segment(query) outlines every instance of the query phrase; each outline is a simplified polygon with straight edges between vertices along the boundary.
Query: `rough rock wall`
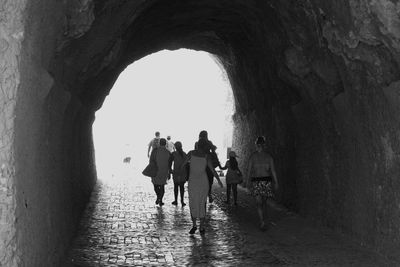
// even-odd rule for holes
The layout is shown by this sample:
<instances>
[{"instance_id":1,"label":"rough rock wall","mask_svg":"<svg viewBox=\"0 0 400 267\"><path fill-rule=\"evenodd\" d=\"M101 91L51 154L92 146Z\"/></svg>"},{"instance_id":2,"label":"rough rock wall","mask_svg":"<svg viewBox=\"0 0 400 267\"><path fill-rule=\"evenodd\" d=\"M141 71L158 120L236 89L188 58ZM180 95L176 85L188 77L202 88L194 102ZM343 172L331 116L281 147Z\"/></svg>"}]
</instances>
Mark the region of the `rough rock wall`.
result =
<instances>
[{"instance_id":1,"label":"rough rock wall","mask_svg":"<svg viewBox=\"0 0 400 267\"><path fill-rule=\"evenodd\" d=\"M270 1L271 7L275 10L286 40L283 53L276 54L277 71L279 79L300 96L290 106L280 105L284 100L278 90L278 101L272 102L272 106L281 106L286 111L278 113L253 103L254 109L264 111L253 113L244 109L238 111L236 139L241 141L249 135L264 134L271 140L273 155L279 159L281 153L273 147L279 147L277 140L279 129L287 129L286 133L295 133L295 139L283 144L284 150L295 151L295 159L291 162L285 162L281 167L295 169L290 178L294 179L298 194L298 209L300 213L353 236L363 244L369 245L388 256L400 258L400 208L400 182L398 178L400 169L399 98L399 48L398 41L399 25L398 4L391 1ZM294 129L286 125L294 118ZM259 92L256 98L262 99L264 92ZM250 88L249 84L238 81L238 87L241 83ZM241 142L235 142L243 150Z\"/></svg>"},{"instance_id":2,"label":"rough rock wall","mask_svg":"<svg viewBox=\"0 0 400 267\"><path fill-rule=\"evenodd\" d=\"M1 89L0 96L1 102L0 125L1 146L0 153L0 253L0 266L19 266L19 259L21 255L17 249L16 224L17 223L16 212L16 205L15 164L14 150L15 132L15 110L17 90L20 82L20 73L18 67L19 63L18 58L21 52L21 44L23 37L23 26L22 19L25 8L26 1L1 1L0 6L0 45L0 85Z\"/></svg>"},{"instance_id":3,"label":"rough rock wall","mask_svg":"<svg viewBox=\"0 0 400 267\"><path fill-rule=\"evenodd\" d=\"M88 112L68 86L59 82L61 79L53 74L54 67L53 63L58 49L70 40L78 37L90 27L91 13L87 6L90 1L70 1L64 5L58 1L43 0L29 2L20 19L23 28L13 34L21 40L21 51L13 55L18 57L18 67L15 81L19 82L16 97L15 122L13 146L14 152L9 154L15 158L14 190L11 195L15 200L15 221L8 224L16 229L8 252L15 250L12 260L19 266L60 266L79 219L80 214L90 194L95 178L95 169L93 165L93 147L91 139L91 125L93 118L93 112ZM7 264L1 266L12 266Z\"/></svg>"}]
</instances>

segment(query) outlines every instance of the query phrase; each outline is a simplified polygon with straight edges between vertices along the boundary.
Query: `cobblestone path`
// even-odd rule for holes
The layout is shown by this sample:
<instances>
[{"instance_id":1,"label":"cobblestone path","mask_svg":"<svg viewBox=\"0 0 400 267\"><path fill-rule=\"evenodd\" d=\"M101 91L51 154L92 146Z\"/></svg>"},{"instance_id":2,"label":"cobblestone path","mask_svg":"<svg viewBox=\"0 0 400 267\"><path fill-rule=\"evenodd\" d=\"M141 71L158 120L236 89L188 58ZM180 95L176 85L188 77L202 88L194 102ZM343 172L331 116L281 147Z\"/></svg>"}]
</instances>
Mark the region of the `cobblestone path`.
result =
<instances>
[{"instance_id":1,"label":"cobblestone path","mask_svg":"<svg viewBox=\"0 0 400 267\"><path fill-rule=\"evenodd\" d=\"M362 247L355 244L344 237L333 233L329 230L312 225L297 216L275 206L271 213L271 227L267 232L258 231L255 209L251 197L243 190L239 190L239 203L237 207L225 204L225 189L214 188L215 202L207 205L208 213L208 221L205 235L201 236L198 232L191 237L188 233L191 227L189 207L175 206L171 204L173 200L173 188L172 181L166 186L165 205L161 207L155 205L155 196L151 182L136 171L129 171L108 181L99 181L88 205L81 223L79 232L70 251L66 267L113 266L316 266L399 266ZM188 202L186 190L186 204Z\"/></svg>"}]
</instances>

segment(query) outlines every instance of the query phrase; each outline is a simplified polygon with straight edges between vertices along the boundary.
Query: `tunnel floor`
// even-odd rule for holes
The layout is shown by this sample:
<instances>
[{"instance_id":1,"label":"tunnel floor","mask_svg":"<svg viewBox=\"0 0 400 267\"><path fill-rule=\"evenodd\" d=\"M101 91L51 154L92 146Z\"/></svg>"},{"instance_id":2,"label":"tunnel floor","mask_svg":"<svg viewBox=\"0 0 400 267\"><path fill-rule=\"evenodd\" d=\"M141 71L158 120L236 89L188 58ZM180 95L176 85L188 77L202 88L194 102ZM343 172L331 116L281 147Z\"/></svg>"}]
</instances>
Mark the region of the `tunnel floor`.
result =
<instances>
[{"instance_id":1,"label":"tunnel floor","mask_svg":"<svg viewBox=\"0 0 400 267\"><path fill-rule=\"evenodd\" d=\"M161 207L155 205L155 196L150 179L144 176L137 170L127 165L123 171L106 181L99 181L83 216L78 234L68 255L65 267L112 266L279 266L392 266L397 265L375 253L328 229L319 227L276 205L272 201L268 206L270 217L270 228L264 232L259 231L254 201L243 188L239 189L238 206L224 204L225 196L225 188L221 189L214 185L213 192L216 201L207 205L208 214L206 232L203 237L197 232L192 236L188 233L191 227L189 207L175 206L171 204L173 200L173 182L169 181L164 199L165 205ZM185 198L188 205L187 187Z\"/></svg>"}]
</instances>

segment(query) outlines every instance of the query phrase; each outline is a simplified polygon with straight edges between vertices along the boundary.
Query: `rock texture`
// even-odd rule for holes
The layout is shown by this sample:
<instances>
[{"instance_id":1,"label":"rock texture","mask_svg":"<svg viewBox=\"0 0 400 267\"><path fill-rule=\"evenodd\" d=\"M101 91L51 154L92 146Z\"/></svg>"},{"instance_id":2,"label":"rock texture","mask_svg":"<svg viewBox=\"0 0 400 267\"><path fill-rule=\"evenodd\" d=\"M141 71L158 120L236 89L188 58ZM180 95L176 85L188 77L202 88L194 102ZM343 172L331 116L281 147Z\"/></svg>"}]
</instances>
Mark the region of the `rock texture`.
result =
<instances>
[{"instance_id":1,"label":"rock texture","mask_svg":"<svg viewBox=\"0 0 400 267\"><path fill-rule=\"evenodd\" d=\"M226 70L231 83L236 105L234 147L245 158L251 152L256 134L267 136L270 151L276 161L281 186L279 200L292 209L340 231L390 257L400 259L400 193L399 73L400 31L399 4L389 0L348 0L332 1L302 0L225 0L185 1L132 0L38 1L8 0L1 2L0 39L2 113L0 117L2 128L2 174L0 182L1 224L7 226L0 229L0 261L11 266L51 266L59 259L95 181L91 127L95 111L99 109L120 72L128 65L151 53L164 49L187 48L211 52Z\"/></svg>"}]
</instances>

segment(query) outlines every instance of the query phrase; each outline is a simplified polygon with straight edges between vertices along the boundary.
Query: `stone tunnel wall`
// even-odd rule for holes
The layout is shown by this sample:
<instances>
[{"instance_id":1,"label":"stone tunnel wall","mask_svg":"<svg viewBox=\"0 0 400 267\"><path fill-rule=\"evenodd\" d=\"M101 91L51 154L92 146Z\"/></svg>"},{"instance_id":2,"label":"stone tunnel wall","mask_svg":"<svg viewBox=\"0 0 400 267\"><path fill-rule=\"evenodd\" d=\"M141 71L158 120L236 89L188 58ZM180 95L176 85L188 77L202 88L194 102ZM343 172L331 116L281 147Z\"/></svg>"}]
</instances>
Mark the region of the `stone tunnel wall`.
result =
<instances>
[{"instance_id":1,"label":"stone tunnel wall","mask_svg":"<svg viewBox=\"0 0 400 267\"><path fill-rule=\"evenodd\" d=\"M280 100L271 104L274 108L269 107L261 101L265 96L265 91L239 81L233 82L233 86L250 88L259 93L253 98L260 99L259 104L253 104L253 110L240 110L235 116L236 125L234 146L246 156L252 149L255 135L265 134L269 142L269 150L276 159L281 182L281 191L278 197L305 216L350 235L361 244L370 246L389 257L400 259L400 192L400 137L399 94L398 19L393 11L396 7L389 1L374 1L369 7L367 3L356 5L354 1L348 1L353 5L339 7L331 2L302 4L292 5L287 1L280 1L274 5L290 42L285 47L276 69L283 88L288 85L299 94L298 100L289 105L282 105ZM292 197L287 197L285 184L294 189ZM287 151L293 151L294 157L288 157ZM254 78L262 80L263 76Z\"/></svg>"},{"instance_id":2,"label":"stone tunnel wall","mask_svg":"<svg viewBox=\"0 0 400 267\"><path fill-rule=\"evenodd\" d=\"M0 266L60 266L75 230L81 213L93 187L95 179L95 173L91 126L93 119L93 112L87 110L73 94L52 75L53 68L52 63L66 28L65 14L68 10L68 6L63 6L57 1L46 0L36 1L22 1L10 0L1 3L0 16L7 19L0 22L0 60L2 96L1 133L2 146L1 151L0 204Z\"/></svg>"},{"instance_id":3,"label":"stone tunnel wall","mask_svg":"<svg viewBox=\"0 0 400 267\"><path fill-rule=\"evenodd\" d=\"M16 191L15 178L15 155L14 151L15 129L15 123L14 123L17 88L20 80L20 73L18 69L18 57L21 52L21 45L23 28L22 19L26 1L16 1L12 3L10 1L0 2L0 17L5 19L0 20L0 86L1 90L0 95L1 104L0 123L1 148L0 151L0 166L1 170L0 177L0 266L18 266L18 256L16 232L16 202L15 195Z\"/></svg>"}]
</instances>

